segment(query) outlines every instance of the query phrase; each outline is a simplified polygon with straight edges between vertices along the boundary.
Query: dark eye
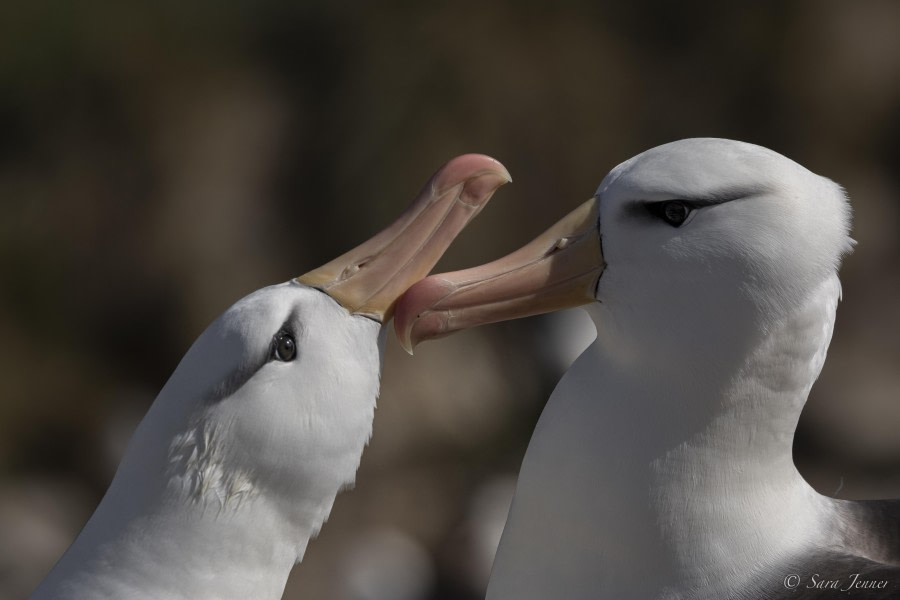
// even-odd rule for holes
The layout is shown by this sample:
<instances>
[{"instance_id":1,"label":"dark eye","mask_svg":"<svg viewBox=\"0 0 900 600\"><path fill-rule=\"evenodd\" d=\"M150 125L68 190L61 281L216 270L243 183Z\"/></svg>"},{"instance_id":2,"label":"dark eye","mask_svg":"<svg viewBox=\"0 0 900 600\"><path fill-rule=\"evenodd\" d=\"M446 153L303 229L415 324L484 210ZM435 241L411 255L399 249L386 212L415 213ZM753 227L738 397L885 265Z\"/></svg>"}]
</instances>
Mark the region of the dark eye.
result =
<instances>
[{"instance_id":1,"label":"dark eye","mask_svg":"<svg viewBox=\"0 0 900 600\"><path fill-rule=\"evenodd\" d=\"M670 225L674 227L679 227L684 224L693 209L686 203L680 200L672 200L670 201L658 202L646 205L650 212Z\"/></svg>"},{"instance_id":2,"label":"dark eye","mask_svg":"<svg viewBox=\"0 0 900 600\"><path fill-rule=\"evenodd\" d=\"M287 362L292 361L296 355L296 344L292 335L287 332L281 331L274 337L273 357L277 360Z\"/></svg>"}]
</instances>

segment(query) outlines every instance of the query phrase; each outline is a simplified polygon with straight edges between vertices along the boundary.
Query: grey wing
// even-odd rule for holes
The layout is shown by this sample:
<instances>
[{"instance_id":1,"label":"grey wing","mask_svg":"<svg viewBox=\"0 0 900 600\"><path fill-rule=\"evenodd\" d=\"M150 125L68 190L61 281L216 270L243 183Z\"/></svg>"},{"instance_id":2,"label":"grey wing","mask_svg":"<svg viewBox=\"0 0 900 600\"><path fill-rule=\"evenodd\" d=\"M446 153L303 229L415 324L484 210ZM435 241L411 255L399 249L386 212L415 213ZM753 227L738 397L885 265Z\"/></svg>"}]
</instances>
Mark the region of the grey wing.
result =
<instances>
[{"instance_id":1,"label":"grey wing","mask_svg":"<svg viewBox=\"0 0 900 600\"><path fill-rule=\"evenodd\" d=\"M859 501L833 500L835 512L832 526L843 541L841 549L822 549L797 557L782 568L767 572L760 584L750 595L736 594L735 599L763 598L772 600L791 599L798 600L840 598L863 600L900 599L900 503L896 500Z\"/></svg>"}]
</instances>

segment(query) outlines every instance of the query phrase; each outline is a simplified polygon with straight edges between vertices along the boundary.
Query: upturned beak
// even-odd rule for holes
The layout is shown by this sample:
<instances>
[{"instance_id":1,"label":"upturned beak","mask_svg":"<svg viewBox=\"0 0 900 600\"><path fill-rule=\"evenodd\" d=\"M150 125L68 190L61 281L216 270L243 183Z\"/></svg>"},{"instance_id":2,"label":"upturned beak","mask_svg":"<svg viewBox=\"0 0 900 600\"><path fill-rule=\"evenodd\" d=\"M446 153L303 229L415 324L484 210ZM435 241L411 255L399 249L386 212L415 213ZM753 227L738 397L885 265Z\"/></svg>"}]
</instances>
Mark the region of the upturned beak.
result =
<instances>
[{"instance_id":1,"label":"upturned beak","mask_svg":"<svg viewBox=\"0 0 900 600\"><path fill-rule=\"evenodd\" d=\"M484 155L470 154L455 158L435 173L419 195L394 223L366 242L322 266L296 278L297 282L316 288L331 296L351 313L368 317L384 323L391 318L397 300L409 287L427 275L459 232L477 215L500 186L511 181L510 173L497 161Z\"/></svg>"},{"instance_id":2,"label":"upturned beak","mask_svg":"<svg viewBox=\"0 0 900 600\"><path fill-rule=\"evenodd\" d=\"M395 329L402 346L411 354L414 346L425 340L441 337L460 330L483 324L524 317L582 305L594 301L598 279L605 267L598 230L598 204L592 198L531 242L508 256L479 267L431 276L413 285L399 301L395 315Z\"/></svg>"}]
</instances>

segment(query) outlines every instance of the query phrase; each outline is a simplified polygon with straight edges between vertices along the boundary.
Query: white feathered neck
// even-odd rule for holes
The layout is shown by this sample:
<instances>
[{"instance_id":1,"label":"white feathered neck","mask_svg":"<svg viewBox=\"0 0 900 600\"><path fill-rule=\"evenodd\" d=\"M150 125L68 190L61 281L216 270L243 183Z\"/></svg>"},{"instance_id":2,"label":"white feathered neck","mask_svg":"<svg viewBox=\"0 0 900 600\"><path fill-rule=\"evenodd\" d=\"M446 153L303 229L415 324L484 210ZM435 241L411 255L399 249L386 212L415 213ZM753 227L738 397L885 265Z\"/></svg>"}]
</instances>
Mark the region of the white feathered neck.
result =
<instances>
[{"instance_id":1,"label":"white feathered neck","mask_svg":"<svg viewBox=\"0 0 900 600\"><path fill-rule=\"evenodd\" d=\"M98 599L102 598L280 599L287 577L329 514L337 492L353 483L363 449L370 436L380 368L379 323L350 314L327 295L299 284L289 283L257 291L233 306L198 338L165 386L134 435L110 488L85 528L32 598ZM298 359L289 363L270 360L273 335L288 328L296 338Z\"/></svg>"}]
</instances>

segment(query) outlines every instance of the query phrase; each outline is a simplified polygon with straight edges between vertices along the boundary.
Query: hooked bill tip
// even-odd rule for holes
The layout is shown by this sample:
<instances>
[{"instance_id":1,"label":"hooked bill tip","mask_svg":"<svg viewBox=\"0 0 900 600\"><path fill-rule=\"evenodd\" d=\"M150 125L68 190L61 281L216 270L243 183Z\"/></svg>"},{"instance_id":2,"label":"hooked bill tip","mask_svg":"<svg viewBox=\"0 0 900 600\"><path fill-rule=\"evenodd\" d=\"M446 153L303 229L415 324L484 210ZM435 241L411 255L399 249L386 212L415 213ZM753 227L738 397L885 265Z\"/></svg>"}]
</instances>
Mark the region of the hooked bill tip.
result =
<instances>
[{"instance_id":1,"label":"hooked bill tip","mask_svg":"<svg viewBox=\"0 0 900 600\"><path fill-rule=\"evenodd\" d=\"M447 315L437 307L440 301L457 288L454 284L438 276L430 276L416 283L405 292L397 302L393 316L395 331L402 346L410 355L415 347L422 341L441 336L447 329Z\"/></svg>"},{"instance_id":2,"label":"hooked bill tip","mask_svg":"<svg viewBox=\"0 0 900 600\"><path fill-rule=\"evenodd\" d=\"M460 193L462 201L469 203L482 204L489 198L491 193L501 186L512 181L511 177L507 169L497 160L485 155L477 154L468 154L454 158L443 167L435 177L433 185L439 197L455 186L463 184L464 190Z\"/></svg>"}]
</instances>

